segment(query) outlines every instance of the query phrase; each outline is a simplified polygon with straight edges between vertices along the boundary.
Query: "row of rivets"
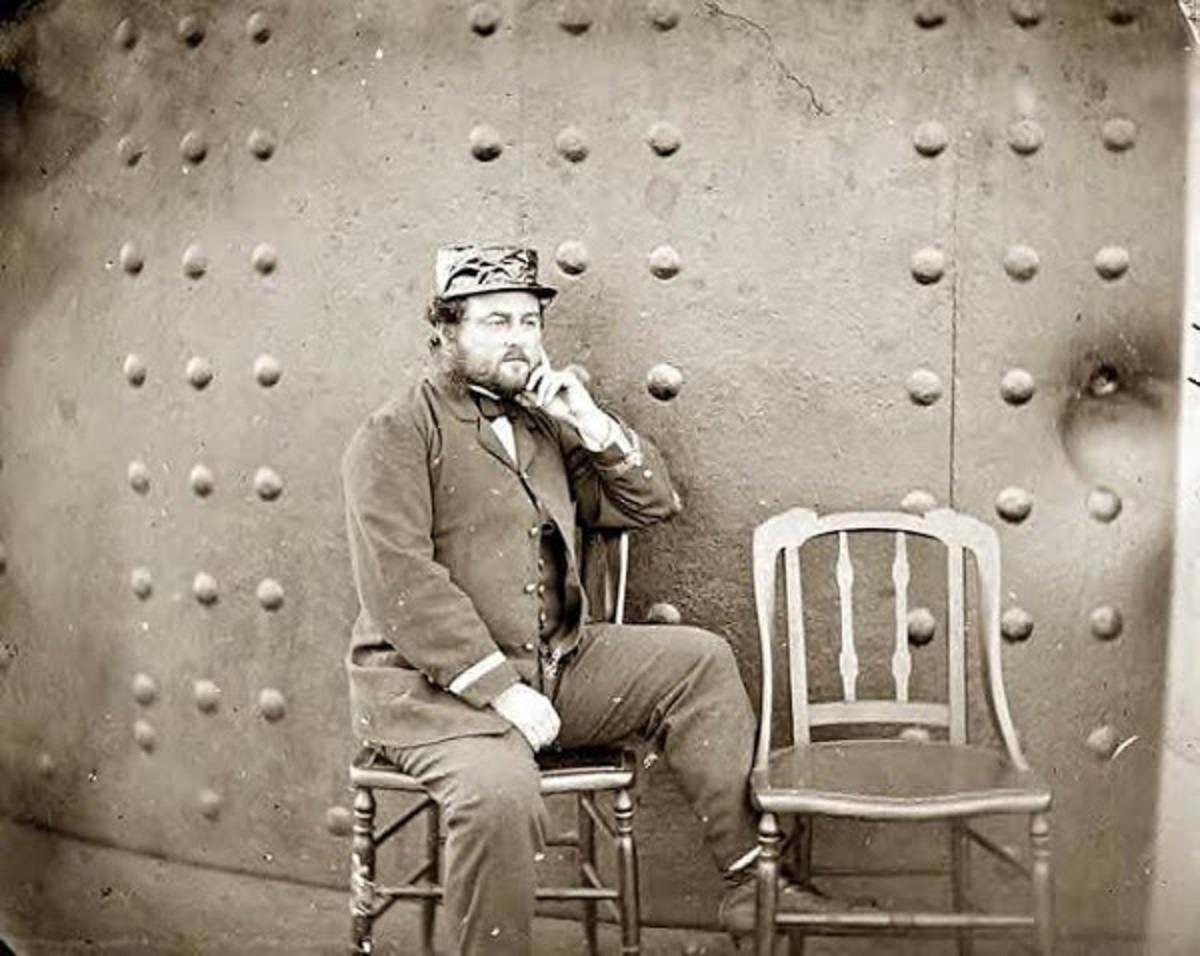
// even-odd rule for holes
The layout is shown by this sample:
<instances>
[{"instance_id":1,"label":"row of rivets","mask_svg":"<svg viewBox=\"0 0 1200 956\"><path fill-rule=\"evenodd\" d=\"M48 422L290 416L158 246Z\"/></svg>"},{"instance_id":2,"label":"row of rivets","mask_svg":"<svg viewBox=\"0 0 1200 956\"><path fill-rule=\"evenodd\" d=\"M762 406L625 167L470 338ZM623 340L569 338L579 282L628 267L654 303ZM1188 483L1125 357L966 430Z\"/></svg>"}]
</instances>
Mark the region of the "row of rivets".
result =
<instances>
[{"instance_id":1,"label":"row of rivets","mask_svg":"<svg viewBox=\"0 0 1200 956\"><path fill-rule=\"evenodd\" d=\"M201 45L206 37L207 30L204 20L197 14L191 13L183 16L177 21L175 33L178 40L193 49ZM246 21L245 31L248 38L257 44L264 44L271 38L271 25L268 17L263 11L254 11ZM132 18L126 17L120 21L114 32L114 41L117 46L126 50L131 50L136 46L140 34L136 23Z\"/></svg>"},{"instance_id":2,"label":"row of rivets","mask_svg":"<svg viewBox=\"0 0 1200 956\"><path fill-rule=\"evenodd\" d=\"M473 156L483 162L493 161L503 153L505 146L500 132L489 124L479 124L471 129L468 135L468 145ZM653 124L647 133L646 142L651 151L660 156L671 156L682 147L682 133L673 123L661 121ZM577 126L567 126L556 135L555 144L557 152L570 162L577 163L585 160L591 150L586 134Z\"/></svg>"},{"instance_id":3,"label":"row of rivets","mask_svg":"<svg viewBox=\"0 0 1200 956\"><path fill-rule=\"evenodd\" d=\"M581 0L566 0L560 6L558 24L565 31L573 35L581 35L589 30L594 21L589 6ZM495 33L501 22L502 16L498 8L491 2L478 2L468 10L468 25L479 36L489 36ZM646 9L647 18L652 25L662 31L670 30L679 24L680 14L675 0L651 0Z\"/></svg>"},{"instance_id":4,"label":"row of rivets","mask_svg":"<svg viewBox=\"0 0 1200 956\"><path fill-rule=\"evenodd\" d=\"M273 387L282 377L282 367L279 361L271 355L264 354L257 357L253 365L253 373L256 380L262 387ZM214 374L211 363L206 358L195 356L188 360L185 367L185 379L197 389L203 389L212 381ZM143 358L134 352L126 356L122 369L129 384L139 389L147 380L147 367Z\"/></svg>"},{"instance_id":5,"label":"row of rivets","mask_svg":"<svg viewBox=\"0 0 1200 956\"><path fill-rule=\"evenodd\" d=\"M936 247L925 247L913 253L910 260L910 270L913 277L920 284L927 285L939 282L945 274L947 263L946 254ZM1015 281L1027 282L1036 275L1040 267L1040 257L1034 248L1023 244L1014 244L1006 249L1002 261L1005 272ZM1130 262L1130 254L1125 248L1113 245L1104 247L1097 252L1094 259L1094 267L1100 277L1110 281L1120 278L1128 269Z\"/></svg>"},{"instance_id":6,"label":"row of rivets","mask_svg":"<svg viewBox=\"0 0 1200 956\"><path fill-rule=\"evenodd\" d=\"M1035 120L1026 116L1011 123L1007 131L1007 141L1011 149L1019 155L1032 155L1040 149L1045 140L1044 128ZM943 153L949 142L949 134L945 126L937 121L929 121L919 124L913 134L913 146L920 155L931 158ZM1101 129L1101 139L1106 148L1114 152L1122 152L1132 147L1136 141L1137 125L1123 117L1115 117L1106 121Z\"/></svg>"},{"instance_id":7,"label":"row of rivets","mask_svg":"<svg viewBox=\"0 0 1200 956\"><path fill-rule=\"evenodd\" d=\"M277 472L269 467L263 466L256 470L253 483L257 495L264 501L275 501L283 492L283 481ZM211 494L215 486L215 477L211 469L202 464L196 464L189 473L189 484L196 496L205 497ZM152 486L149 468L141 460L135 460L128 465L127 476L131 489L141 495L147 494Z\"/></svg>"},{"instance_id":8,"label":"row of rivets","mask_svg":"<svg viewBox=\"0 0 1200 956\"><path fill-rule=\"evenodd\" d=\"M199 279L207 273L209 264L207 255L200 243L191 243L185 247L181 259L181 267L185 276L194 279ZM271 243L260 243L253 248L250 255L250 261L253 268L261 274L268 275L275 271L280 263L277 249ZM120 265L126 273L136 276L142 272L145 264L145 258L137 244L132 241L127 241L120 248L118 258Z\"/></svg>"},{"instance_id":9,"label":"row of rivets","mask_svg":"<svg viewBox=\"0 0 1200 956\"><path fill-rule=\"evenodd\" d=\"M913 403L922 406L934 405L943 395L943 386L940 376L935 372L927 368L919 368L911 374L906 384L909 397ZM1032 375L1023 369L1010 369L1003 377L1000 384L1000 396L1009 404L1018 406L1027 403L1034 395L1036 388Z\"/></svg>"},{"instance_id":10,"label":"row of rivets","mask_svg":"<svg viewBox=\"0 0 1200 956\"><path fill-rule=\"evenodd\" d=\"M1009 13L1013 22L1022 28L1027 29L1037 26L1045 16L1045 0L1010 0ZM913 14L914 22L923 29L932 29L942 25L947 20L947 9L944 0L917 0ZM1117 26L1127 26L1137 20L1138 4L1135 0L1106 0L1104 15L1109 22Z\"/></svg>"},{"instance_id":11,"label":"row of rivets","mask_svg":"<svg viewBox=\"0 0 1200 956\"><path fill-rule=\"evenodd\" d=\"M218 710L221 696L220 688L211 680L204 679L193 682L193 699L198 709L203 713L212 714ZM280 720L286 713L286 699L281 692L273 688L265 688L259 693L258 708L263 717L270 721ZM137 673L132 682L132 693L137 703L145 708L151 706L157 701L158 693L157 684L149 674Z\"/></svg>"},{"instance_id":12,"label":"row of rivets","mask_svg":"<svg viewBox=\"0 0 1200 956\"><path fill-rule=\"evenodd\" d=\"M201 164L207 158L209 147L201 130L188 130L182 138L179 145L180 154L188 163L194 166ZM119 160L128 167L136 167L146 153L145 144L126 133L118 139L116 149ZM264 130L255 127L247 136L246 148L254 157L262 161L270 159L275 150L274 138Z\"/></svg>"}]
</instances>

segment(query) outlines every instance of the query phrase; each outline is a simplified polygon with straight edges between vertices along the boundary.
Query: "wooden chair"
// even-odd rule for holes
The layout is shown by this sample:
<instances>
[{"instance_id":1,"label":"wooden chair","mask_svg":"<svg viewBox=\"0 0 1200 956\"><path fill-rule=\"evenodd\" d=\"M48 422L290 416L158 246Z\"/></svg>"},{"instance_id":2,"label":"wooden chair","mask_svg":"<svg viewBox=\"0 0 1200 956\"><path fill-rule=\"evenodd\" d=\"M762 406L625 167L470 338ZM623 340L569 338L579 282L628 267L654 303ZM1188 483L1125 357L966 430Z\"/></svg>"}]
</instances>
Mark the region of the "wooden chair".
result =
<instances>
[{"instance_id":1,"label":"wooden chair","mask_svg":"<svg viewBox=\"0 0 1200 956\"><path fill-rule=\"evenodd\" d=\"M605 905L620 928L622 956L638 956L640 939L637 855L633 827L636 754L627 748L601 748L538 755L543 796L572 795L576 802L576 829L546 836L547 846L572 848L576 853L580 885L537 888L537 899L580 901L587 949L591 956L598 954L598 905ZM433 954L436 907L443 897L441 878L441 823L438 805L417 780L388 764L380 766L360 759L351 765L350 776L354 794L354 818L351 854L351 901L353 952L362 956L373 953L375 921L399 900L418 900L422 904L421 933L422 953ZM628 561L628 535L593 536L581 543L585 557L585 585L592 606L614 623L623 623ZM425 819L424 858L398 885L383 886L376 882L376 857L379 848L421 817ZM411 794L416 800L386 826L376 826L377 790ZM596 829L611 837L616 855L616 887L606 884L600 874L596 851ZM611 794L611 808L607 813L598 802L600 794Z\"/></svg>"},{"instance_id":2,"label":"wooden chair","mask_svg":"<svg viewBox=\"0 0 1200 956\"><path fill-rule=\"evenodd\" d=\"M921 517L890 512L819 515L797 508L766 521L755 530L753 545L754 584L762 660L761 725L751 783L752 801L760 813L756 945L758 956L770 956L779 931L788 931L795 951L802 950L806 934L867 935L956 934L960 954L968 954L976 931L1035 933L1038 953L1050 954L1053 944L1050 826L1051 791L1030 772L1010 717L1001 671L1000 602L1000 547L995 532L980 521L945 509ZM823 875L812 867L812 824L819 816L878 821L946 821L950 830L950 869L952 912L887 912L865 908L802 914L778 913L777 883L782 841L780 815L798 818L797 862L806 875ZM892 699L859 699L853 605L854 568L849 537L868 530L894 534L892 574L895 596L894 639L890 639ZM947 554L947 699L943 702L909 700L911 661L908 636L909 536L940 540ZM840 619L841 700L810 703L800 551L811 538L837 536L836 582ZM1004 750L968 743L964 578L966 552L973 555L979 583L978 613L987 695ZM1033 913L1003 915L980 912L968 897L970 847L973 843L1031 880ZM776 609L781 552L791 695L792 746L774 748L771 739ZM973 817L994 814L1028 814L1031 865L970 825ZM845 739L846 728L871 729L872 737ZM893 867L874 871L875 875L906 873ZM923 728L896 736L896 728ZM842 728L842 739L823 739ZM823 740L813 740L814 728L820 728Z\"/></svg>"}]
</instances>

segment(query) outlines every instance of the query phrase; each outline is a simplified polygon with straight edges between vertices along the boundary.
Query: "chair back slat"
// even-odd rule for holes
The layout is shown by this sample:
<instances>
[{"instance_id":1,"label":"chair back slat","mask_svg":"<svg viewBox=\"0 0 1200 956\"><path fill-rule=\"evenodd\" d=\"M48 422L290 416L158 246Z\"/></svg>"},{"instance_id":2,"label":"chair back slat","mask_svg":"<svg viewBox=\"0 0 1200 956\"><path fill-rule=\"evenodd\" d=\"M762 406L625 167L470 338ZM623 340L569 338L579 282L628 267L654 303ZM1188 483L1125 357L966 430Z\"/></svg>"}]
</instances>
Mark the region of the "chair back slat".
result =
<instances>
[{"instance_id":1,"label":"chair back slat","mask_svg":"<svg viewBox=\"0 0 1200 956\"><path fill-rule=\"evenodd\" d=\"M805 640L802 589L798 548L784 548L784 562L788 634L790 647L806 647ZM805 654L789 654L789 661L791 681L793 739L798 743L809 743L807 662Z\"/></svg>"},{"instance_id":2,"label":"chair back slat","mask_svg":"<svg viewBox=\"0 0 1200 956\"><path fill-rule=\"evenodd\" d=\"M910 579L910 570L907 551L907 539L904 532L896 532L895 555L892 568L892 576L895 598L895 647L892 659L892 672L897 702L907 702L909 698L909 683L912 667L912 662L908 639L908 590Z\"/></svg>"},{"instance_id":3,"label":"chair back slat","mask_svg":"<svg viewBox=\"0 0 1200 956\"><path fill-rule=\"evenodd\" d=\"M919 516L895 512L857 512L819 516L809 509L797 508L762 522L754 532L753 568L762 671L760 730L755 759L756 769L765 770L770 752L773 706L776 603L781 589L786 596L794 745L810 742L810 728L843 724L879 725L912 724L946 728L951 743L967 743L964 552L971 551L979 582L978 630L986 668L987 701L1012 764L1019 769L1027 768L1009 712L1001 671L999 542L994 530L979 520L944 508ZM895 545L891 571L895 597L895 632L891 666L896 699L858 700L859 659L855 644L853 604L854 571L848 534L856 531L893 532ZM947 552L947 682L945 702L910 701L912 660L907 638L908 592L912 575L907 536L940 540ZM800 551L809 539L834 534L839 538L836 577L841 627L841 647L838 662L844 700L809 702ZM780 563L786 576L784 588L777 587Z\"/></svg>"},{"instance_id":4,"label":"chair back slat","mask_svg":"<svg viewBox=\"0 0 1200 956\"><path fill-rule=\"evenodd\" d=\"M952 718L949 704L935 702L905 703L889 700L868 700L852 702L837 701L823 702L810 702L807 707L809 727L830 726L842 724L877 725L915 724L924 726L949 727Z\"/></svg>"},{"instance_id":5,"label":"chair back slat","mask_svg":"<svg viewBox=\"0 0 1200 956\"><path fill-rule=\"evenodd\" d=\"M847 533L843 531L838 534L838 555L836 576L840 611L841 633L841 649L839 657L839 668L842 680L844 698L848 703L857 700L857 682L859 667L854 638L853 592L854 570L850 553Z\"/></svg>"}]
</instances>

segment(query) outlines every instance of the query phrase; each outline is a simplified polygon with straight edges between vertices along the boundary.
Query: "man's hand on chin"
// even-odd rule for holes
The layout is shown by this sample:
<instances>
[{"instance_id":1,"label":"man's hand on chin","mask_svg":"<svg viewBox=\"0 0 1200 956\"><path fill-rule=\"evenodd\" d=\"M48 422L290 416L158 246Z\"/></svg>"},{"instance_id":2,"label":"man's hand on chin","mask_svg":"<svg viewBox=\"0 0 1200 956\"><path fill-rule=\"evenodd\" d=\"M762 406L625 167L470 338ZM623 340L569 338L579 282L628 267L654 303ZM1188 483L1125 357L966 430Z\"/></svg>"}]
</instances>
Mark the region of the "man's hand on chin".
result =
<instances>
[{"instance_id":1,"label":"man's hand on chin","mask_svg":"<svg viewBox=\"0 0 1200 956\"><path fill-rule=\"evenodd\" d=\"M552 368L543 348L541 363L535 367L529 377L523 395L528 402L542 409L551 416L572 426L579 434L585 445L594 449L605 448L614 438L614 432L618 430L617 424L609 415L599 408L583 383L570 367L559 370Z\"/></svg>"},{"instance_id":2,"label":"man's hand on chin","mask_svg":"<svg viewBox=\"0 0 1200 956\"><path fill-rule=\"evenodd\" d=\"M549 745L557 737L561 724L561 719L548 698L528 685L516 682L492 699L490 706L521 732L535 752Z\"/></svg>"}]
</instances>

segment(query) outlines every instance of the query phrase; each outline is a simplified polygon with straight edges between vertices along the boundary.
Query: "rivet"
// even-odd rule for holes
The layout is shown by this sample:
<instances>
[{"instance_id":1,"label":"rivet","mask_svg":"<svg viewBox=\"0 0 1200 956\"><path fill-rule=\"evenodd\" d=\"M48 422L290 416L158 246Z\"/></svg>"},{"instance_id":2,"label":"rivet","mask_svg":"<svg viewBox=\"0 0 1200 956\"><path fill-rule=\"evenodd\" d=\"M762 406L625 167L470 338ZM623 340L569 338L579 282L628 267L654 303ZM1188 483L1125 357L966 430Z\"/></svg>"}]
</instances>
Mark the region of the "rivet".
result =
<instances>
[{"instance_id":1,"label":"rivet","mask_svg":"<svg viewBox=\"0 0 1200 956\"><path fill-rule=\"evenodd\" d=\"M942 278L945 272L947 263L945 254L939 249L932 247L925 247L915 252L911 258L911 272L915 280L919 283L925 285L936 283Z\"/></svg>"},{"instance_id":2,"label":"rivet","mask_svg":"<svg viewBox=\"0 0 1200 956\"><path fill-rule=\"evenodd\" d=\"M933 157L938 155L947 147L949 140L949 135L945 126L937 121L926 121L917 127L913 135L913 144L918 153L926 157Z\"/></svg>"},{"instance_id":3,"label":"rivet","mask_svg":"<svg viewBox=\"0 0 1200 956\"><path fill-rule=\"evenodd\" d=\"M1105 122L1102 128L1102 139L1105 147L1111 151L1118 152L1128 150L1135 144L1138 131L1136 124L1132 121L1123 117L1115 117Z\"/></svg>"},{"instance_id":4,"label":"rivet","mask_svg":"<svg viewBox=\"0 0 1200 956\"><path fill-rule=\"evenodd\" d=\"M570 162L578 163L584 160L589 152L589 146L586 136L582 130L575 126L567 126L557 134L555 142L557 151Z\"/></svg>"},{"instance_id":5,"label":"rivet","mask_svg":"<svg viewBox=\"0 0 1200 956\"><path fill-rule=\"evenodd\" d=\"M247 137L247 149L258 159L264 161L270 158L273 154L275 147L273 139L267 132L258 128L254 128Z\"/></svg>"},{"instance_id":6,"label":"rivet","mask_svg":"<svg viewBox=\"0 0 1200 956\"><path fill-rule=\"evenodd\" d=\"M137 165L144 154L145 146L126 134L119 138L117 145L117 153L122 162L127 166L132 167Z\"/></svg>"},{"instance_id":7,"label":"rivet","mask_svg":"<svg viewBox=\"0 0 1200 956\"><path fill-rule=\"evenodd\" d=\"M254 43L265 44L271 38L272 30L269 18L264 11L255 11L249 17L246 24L246 34Z\"/></svg>"},{"instance_id":8,"label":"rivet","mask_svg":"<svg viewBox=\"0 0 1200 956\"><path fill-rule=\"evenodd\" d=\"M1021 368L1014 368L1007 371L1002 378L1000 386L1000 393L1005 402L1011 405L1018 406L1026 404L1034 396L1036 388L1035 381L1031 373Z\"/></svg>"},{"instance_id":9,"label":"rivet","mask_svg":"<svg viewBox=\"0 0 1200 956\"><path fill-rule=\"evenodd\" d=\"M139 719L135 721L133 730L135 739L139 747L144 751L148 753L153 751L156 747L157 739L156 733L152 725L146 719Z\"/></svg>"},{"instance_id":10,"label":"rivet","mask_svg":"<svg viewBox=\"0 0 1200 956\"><path fill-rule=\"evenodd\" d=\"M209 714L215 713L219 707L221 692L219 688L213 681L205 679L194 681L193 693L196 706L201 712Z\"/></svg>"},{"instance_id":11,"label":"rivet","mask_svg":"<svg viewBox=\"0 0 1200 956\"><path fill-rule=\"evenodd\" d=\"M182 268L185 275L192 279L199 279L206 273L208 266L207 258L200 243L191 243L185 248L182 258Z\"/></svg>"},{"instance_id":12,"label":"rivet","mask_svg":"<svg viewBox=\"0 0 1200 956\"><path fill-rule=\"evenodd\" d=\"M260 274L267 275L273 273L278 266L278 253L275 247L268 243L259 243L252 251L251 260L254 267Z\"/></svg>"},{"instance_id":13,"label":"rivet","mask_svg":"<svg viewBox=\"0 0 1200 956\"><path fill-rule=\"evenodd\" d=\"M270 688L265 688L260 692L258 703L260 713L267 721L274 722L284 718L286 711L286 702L284 696L280 691Z\"/></svg>"},{"instance_id":14,"label":"rivet","mask_svg":"<svg viewBox=\"0 0 1200 956\"><path fill-rule=\"evenodd\" d=\"M939 26L945 22L946 16L945 4L940 0L917 0L914 12L914 21L922 28L929 29Z\"/></svg>"},{"instance_id":15,"label":"rivet","mask_svg":"<svg viewBox=\"0 0 1200 956\"><path fill-rule=\"evenodd\" d=\"M1116 519L1121 512L1123 505L1122 500L1116 492L1106 487L1097 487L1089 493L1086 504L1089 514L1097 520L1103 523L1108 523Z\"/></svg>"},{"instance_id":16,"label":"rivet","mask_svg":"<svg viewBox=\"0 0 1200 956\"><path fill-rule=\"evenodd\" d=\"M1086 745L1089 750L1100 759L1107 760L1113 757L1119 744L1119 735L1113 726L1105 724L1097 727L1091 731L1086 739Z\"/></svg>"},{"instance_id":17,"label":"rivet","mask_svg":"<svg viewBox=\"0 0 1200 956\"><path fill-rule=\"evenodd\" d=\"M39 775L44 778L48 778L54 774L56 767L53 757L49 753L43 752L38 755L36 763Z\"/></svg>"},{"instance_id":18,"label":"rivet","mask_svg":"<svg viewBox=\"0 0 1200 956\"><path fill-rule=\"evenodd\" d=\"M352 831L353 817L351 812L348 808L341 806L334 806L327 809L325 816L325 824L329 832L337 836L348 836Z\"/></svg>"},{"instance_id":19,"label":"rivet","mask_svg":"<svg viewBox=\"0 0 1200 956\"><path fill-rule=\"evenodd\" d=\"M268 354L263 354L256 358L253 369L255 378L262 387L273 387L281 378L282 372L280 361Z\"/></svg>"},{"instance_id":20,"label":"rivet","mask_svg":"<svg viewBox=\"0 0 1200 956\"><path fill-rule=\"evenodd\" d=\"M221 795L213 789L207 788L201 791L197 799L198 808L204 817L214 821L219 818L223 803Z\"/></svg>"},{"instance_id":21,"label":"rivet","mask_svg":"<svg viewBox=\"0 0 1200 956\"><path fill-rule=\"evenodd\" d=\"M185 370L186 378L192 386L199 390L203 389L209 385L214 377L214 373L211 364L208 359L200 356L193 356L187 363Z\"/></svg>"},{"instance_id":22,"label":"rivet","mask_svg":"<svg viewBox=\"0 0 1200 956\"><path fill-rule=\"evenodd\" d=\"M137 673L134 677L132 683L132 692L137 703L143 706L151 706L157 699L158 692L156 683L150 675L143 673Z\"/></svg>"},{"instance_id":23,"label":"rivet","mask_svg":"<svg viewBox=\"0 0 1200 956\"><path fill-rule=\"evenodd\" d=\"M905 741L919 743L926 743L932 741L932 734L928 728L919 726L910 726L902 729L898 734L898 738Z\"/></svg>"},{"instance_id":24,"label":"rivet","mask_svg":"<svg viewBox=\"0 0 1200 956\"><path fill-rule=\"evenodd\" d=\"M181 41L194 49L204 42L204 22L195 13L190 13L186 16L181 18L175 29L175 33Z\"/></svg>"},{"instance_id":25,"label":"rivet","mask_svg":"<svg viewBox=\"0 0 1200 956\"><path fill-rule=\"evenodd\" d=\"M195 575L193 582L193 593L197 601L204 605L212 605L218 600L218 583L213 576L205 572L200 572Z\"/></svg>"},{"instance_id":26,"label":"rivet","mask_svg":"<svg viewBox=\"0 0 1200 956\"><path fill-rule=\"evenodd\" d=\"M1019 523L1025 520L1032 510L1033 502L1031 494L1022 488L1014 487L1007 487L998 494L995 504L996 511L1003 519L1011 523Z\"/></svg>"},{"instance_id":27,"label":"rivet","mask_svg":"<svg viewBox=\"0 0 1200 956\"><path fill-rule=\"evenodd\" d=\"M204 134L194 128L187 131L179 142L179 151L183 158L194 165L204 162L204 157L208 155L208 144L204 138Z\"/></svg>"},{"instance_id":28,"label":"rivet","mask_svg":"<svg viewBox=\"0 0 1200 956\"><path fill-rule=\"evenodd\" d=\"M482 2L473 5L468 14L468 19L471 29L480 36L488 36L495 32L501 20L501 13L492 3Z\"/></svg>"},{"instance_id":29,"label":"rivet","mask_svg":"<svg viewBox=\"0 0 1200 956\"><path fill-rule=\"evenodd\" d=\"M1106 0L1105 7L1105 16L1113 25L1124 26L1129 25L1135 21L1139 12L1137 3L1133 0Z\"/></svg>"},{"instance_id":30,"label":"rivet","mask_svg":"<svg viewBox=\"0 0 1200 956\"><path fill-rule=\"evenodd\" d=\"M144 495L150 490L151 478L149 468L140 460L133 460L127 468L127 479L130 486L136 493Z\"/></svg>"},{"instance_id":31,"label":"rivet","mask_svg":"<svg viewBox=\"0 0 1200 956\"><path fill-rule=\"evenodd\" d=\"M683 375L679 369L669 364L663 363L652 367L647 376L647 389L652 396L662 401L667 401L676 397L683 385Z\"/></svg>"},{"instance_id":32,"label":"rivet","mask_svg":"<svg viewBox=\"0 0 1200 956\"><path fill-rule=\"evenodd\" d=\"M142 600L147 600L153 593L153 581L151 572L146 567L137 567L130 572L130 585L135 596Z\"/></svg>"},{"instance_id":33,"label":"rivet","mask_svg":"<svg viewBox=\"0 0 1200 956\"><path fill-rule=\"evenodd\" d=\"M906 494L900 503L900 509L908 513L922 516L928 512L937 508L936 498L930 492L920 489L914 489Z\"/></svg>"},{"instance_id":34,"label":"rivet","mask_svg":"<svg viewBox=\"0 0 1200 956\"><path fill-rule=\"evenodd\" d=\"M189 477L189 483L194 493L201 497L207 497L213 490L215 481L213 473L209 468L201 464L197 464L191 470Z\"/></svg>"},{"instance_id":35,"label":"rivet","mask_svg":"<svg viewBox=\"0 0 1200 956\"><path fill-rule=\"evenodd\" d=\"M137 245L131 241L127 241L122 246L119 253L120 263L125 272L131 275L136 275L142 271L144 264L144 259Z\"/></svg>"},{"instance_id":36,"label":"rivet","mask_svg":"<svg viewBox=\"0 0 1200 956\"><path fill-rule=\"evenodd\" d=\"M261 606L265 609L271 611L278 610L284 603L284 592L281 585L273 579L267 578L260 582L256 591L257 598Z\"/></svg>"},{"instance_id":37,"label":"rivet","mask_svg":"<svg viewBox=\"0 0 1200 956\"><path fill-rule=\"evenodd\" d=\"M676 152L681 147L681 133L676 126L668 122L661 121L654 124L648 132L647 141L653 151L660 156L668 156Z\"/></svg>"},{"instance_id":38,"label":"rivet","mask_svg":"<svg viewBox=\"0 0 1200 956\"><path fill-rule=\"evenodd\" d=\"M500 156L503 150L503 145L498 131L493 127L487 124L481 124L472 129L469 135L469 142L471 151L475 158L483 162L489 162Z\"/></svg>"},{"instance_id":39,"label":"rivet","mask_svg":"<svg viewBox=\"0 0 1200 956\"><path fill-rule=\"evenodd\" d=\"M647 14L652 24L660 30L667 31L676 27L680 20L680 14L675 0L650 0L647 6Z\"/></svg>"},{"instance_id":40,"label":"rivet","mask_svg":"<svg viewBox=\"0 0 1200 956\"><path fill-rule=\"evenodd\" d=\"M1090 625L1093 635L1100 640L1110 641L1119 637L1123 629L1123 616L1117 608L1109 605L1103 605L1094 609L1090 616Z\"/></svg>"},{"instance_id":41,"label":"rivet","mask_svg":"<svg viewBox=\"0 0 1200 956\"><path fill-rule=\"evenodd\" d=\"M1005 610L1001 617L1001 634L1008 642L1017 643L1027 641L1034 631L1034 621L1031 614L1023 608L1015 606Z\"/></svg>"},{"instance_id":42,"label":"rivet","mask_svg":"<svg viewBox=\"0 0 1200 956\"><path fill-rule=\"evenodd\" d=\"M1006 250L1003 261L1004 268L1008 275L1015 280L1024 282L1029 280L1037 273L1040 263L1038 255L1034 249L1026 245L1016 244Z\"/></svg>"},{"instance_id":43,"label":"rivet","mask_svg":"<svg viewBox=\"0 0 1200 956\"><path fill-rule=\"evenodd\" d=\"M661 245L652 250L649 256L649 267L652 274L661 279L668 279L674 276L680 271L681 261L678 252L672 247L668 245Z\"/></svg>"},{"instance_id":44,"label":"rivet","mask_svg":"<svg viewBox=\"0 0 1200 956\"><path fill-rule=\"evenodd\" d=\"M1107 246L1100 249L1095 256L1094 264L1097 272L1103 279L1114 280L1121 277L1128 269L1130 262L1130 254L1125 248L1118 246Z\"/></svg>"},{"instance_id":45,"label":"rivet","mask_svg":"<svg viewBox=\"0 0 1200 956\"><path fill-rule=\"evenodd\" d=\"M589 29L593 21L588 5L584 0L564 0L560 7L559 24L562 29L573 35L580 35Z\"/></svg>"},{"instance_id":46,"label":"rivet","mask_svg":"<svg viewBox=\"0 0 1200 956\"><path fill-rule=\"evenodd\" d=\"M678 608L669 602L656 602L648 609L645 623L663 625L679 625L682 621L682 615Z\"/></svg>"},{"instance_id":47,"label":"rivet","mask_svg":"<svg viewBox=\"0 0 1200 956\"><path fill-rule=\"evenodd\" d=\"M267 501L273 501L279 497L283 489L283 481L277 472L270 468L264 466L257 469L254 478L254 487L256 492L261 499Z\"/></svg>"},{"instance_id":48,"label":"rivet","mask_svg":"<svg viewBox=\"0 0 1200 956\"><path fill-rule=\"evenodd\" d=\"M144 361L141 356L135 353L131 353L126 356L123 366L123 372L130 385L136 388L140 387L145 383L147 375L147 369Z\"/></svg>"},{"instance_id":49,"label":"rivet","mask_svg":"<svg viewBox=\"0 0 1200 956\"><path fill-rule=\"evenodd\" d=\"M1010 14L1014 22L1024 28L1032 27L1038 24L1044 16L1045 10L1044 0L1010 0Z\"/></svg>"},{"instance_id":50,"label":"rivet","mask_svg":"<svg viewBox=\"0 0 1200 956\"><path fill-rule=\"evenodd\" d=\"M1022 155L1029 155L1037 152L1044 142L1044 132L1042 127L1036 120L1025 118L1012 122L1008 129L1008 143L1013 151Z\"/></svg>"},{"instance_id":51,"label":"rivet","mask_svg":"<svg viewBox=\"0 0 1200 956\"><path fill-rule=\"evenodd\" d=\"M589 258L587 248L581 241L573 240L567 240L560 244L556 252L556 261L560 269L568 275L580 275L588 268Z\"/></svg>"},{"instance_id":52,"label":"rivet","mask_svg":"<svg viewBox=\"0 0 1200 956\"><path fill-rule=\"evenodd\" d=\"M942 394L942 383L940 378L934 371L924 368L919 368L910 375L907 384L907 389L912 402L921 406L930 406L937 402Z\"/></svg>"},{"instance_id":53,"label":"rivet","mask_svg":"<svg viewBox=\"0 0 1200 956\"><path fill-rule=\"evenodd\" d=\"M907 638L909 643L918 647L927 645L932 641L936 633L937 627L936 618L928 608L918 607L910 610L907 616Z\"/></svg>"},{"instance_id":54,"label":"rivet","mask_svg":"<svg viewBox=\"0 0 1200 956\"><path fill-rule=\"evenodd\" d=\"M120 21L114 32L114 41L116 45L127 50L132 50L136 44L138 39L138 30L134 21L131 18L127 17Z\"/></svg>"}]
</instances>

